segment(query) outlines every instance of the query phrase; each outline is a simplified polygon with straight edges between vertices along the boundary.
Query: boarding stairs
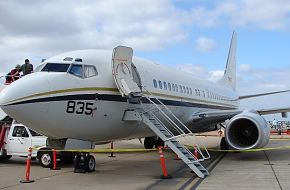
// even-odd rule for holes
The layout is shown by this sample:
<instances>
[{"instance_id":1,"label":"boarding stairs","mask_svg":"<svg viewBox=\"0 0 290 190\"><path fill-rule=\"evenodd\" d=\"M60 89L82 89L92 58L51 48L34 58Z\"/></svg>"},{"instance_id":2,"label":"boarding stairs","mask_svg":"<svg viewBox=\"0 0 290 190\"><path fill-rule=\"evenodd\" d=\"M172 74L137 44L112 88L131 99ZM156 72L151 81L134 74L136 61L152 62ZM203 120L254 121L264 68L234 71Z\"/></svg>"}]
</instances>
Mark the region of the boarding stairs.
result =
<instances>
[{"instance_id":1,"label":"boarding stairs","mask_svg":"<svg viewBox=\"0 0 290 190\"><path fill-rule=\"evenodd\" d=\"M148 103L147 105L147 109L145 104L141 103L143 109L136 110L140 115L144 124L145 124L159 137L165 142L167 146L171 148L178 157L183 160L183 161L192 171L196 173L198 177L203 178L210 174L206 169L200 162L210 157L206 147L203 147L205 154L201 151L200 147L196 144L195 148L197 149L200 158L198 158L185 146L181 144L178 140L178 138L188 136L190 135L193 136L193 133L175 116L167 106L162 103L159 99L155 98L151 98L148 96L144 96L150 103L150 107L148 110ZM166 127L165 122L166 124L173 126L170 128Z\"/></svg>"},{"instance_id":2,"label":"boarding stairs","mask_svg":"<svg viewBox=\"0 0 290 190\"><path fill-rule=\"evenodd\" d=\"M144 123L174 151L180 159L182 159L199 177L203 178L210 173L206 169L199 162L210 157L208 152L204 146L204 149L207 155L206 157L198 146L195 147L197 149L201 158L198 158L191 153L186 147L179 143L178 138L190 135L194 136L190 130L172 113L170 109L154 96L142 85L139 73L132 61L133 49L129 47L122 46L118 46L113 50L112 61L112 74L117 87L123 97L127 97L130 104L136 104L133 109L126 110L123 117L123 121L140 121Z\"/></svg>"}]
</instances>

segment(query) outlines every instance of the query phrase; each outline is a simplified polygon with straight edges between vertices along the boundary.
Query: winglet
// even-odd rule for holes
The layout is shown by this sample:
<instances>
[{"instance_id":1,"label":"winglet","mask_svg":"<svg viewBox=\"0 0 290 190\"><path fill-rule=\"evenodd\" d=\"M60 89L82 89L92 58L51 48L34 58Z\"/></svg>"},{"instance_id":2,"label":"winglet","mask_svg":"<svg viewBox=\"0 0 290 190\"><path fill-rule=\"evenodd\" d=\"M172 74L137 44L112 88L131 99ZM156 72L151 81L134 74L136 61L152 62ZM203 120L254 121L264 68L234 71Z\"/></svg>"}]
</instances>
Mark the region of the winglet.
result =
<instances>
[{"instance_id":1,"label":"winglet","mask_svg":"<svg viewBox=\"0 0 290 190\"><path fill-rule=\"evenodd\" d=\"M236 90L236 51L237 37L235 30L232 35L232 37L229 51L227 61L226 67L224 73L224 75L219 82L222 84L231 88L234 90Z\"/></svg>"}]
</instances>

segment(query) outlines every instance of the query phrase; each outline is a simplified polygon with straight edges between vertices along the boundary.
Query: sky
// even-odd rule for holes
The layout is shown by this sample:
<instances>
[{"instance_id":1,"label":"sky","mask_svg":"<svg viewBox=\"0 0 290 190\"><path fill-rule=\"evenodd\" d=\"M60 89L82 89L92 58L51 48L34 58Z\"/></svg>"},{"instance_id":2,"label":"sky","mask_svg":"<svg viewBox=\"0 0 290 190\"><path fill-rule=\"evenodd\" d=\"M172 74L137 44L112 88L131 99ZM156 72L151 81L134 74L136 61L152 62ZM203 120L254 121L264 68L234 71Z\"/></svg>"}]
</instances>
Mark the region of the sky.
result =
<instances>
[{"instance_id":1,"label":"sky","mask_svg":"<svg viewBox=\"0 0 290 190\"><path fill-rule=\"evenodd\" d=\"M288 52L290 44L290 0L193 0L96 0L77 1L67 0L29 0L25 1L9 0L0 0L0 76L5 75L17 64L23 64L27 57L36 67L44 59L63 52L80 49L107 49L111 50L118 45L123 45L132 47L136 56L143 57L168 66L188 72L199 78L205 78L212 81L218 80L222 75L225 66L232 32L236 30L238 39L237 54L237 91L242 95L279 90L290 89L290 53ZM289 97L290 93L280 94L242 102L242 107L249 108L257 108L290 107Z\"/></svg>"}]
</instances>

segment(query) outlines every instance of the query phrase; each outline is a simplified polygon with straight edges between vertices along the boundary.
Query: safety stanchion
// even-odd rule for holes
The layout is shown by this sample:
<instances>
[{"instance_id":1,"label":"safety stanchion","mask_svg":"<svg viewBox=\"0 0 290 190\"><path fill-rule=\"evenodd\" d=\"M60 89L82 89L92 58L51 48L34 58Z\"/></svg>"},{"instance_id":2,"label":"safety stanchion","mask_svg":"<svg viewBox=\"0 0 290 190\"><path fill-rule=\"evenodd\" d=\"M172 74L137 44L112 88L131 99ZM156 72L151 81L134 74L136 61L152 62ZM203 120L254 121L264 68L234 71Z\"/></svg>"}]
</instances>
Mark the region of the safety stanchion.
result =
<instances>
[{"instance_id":1,"label":"safety stanchion","mask_svg":"<svg viewBox=\"0 0 290 190\"><path fill-rule=\"evenodd\" d=\"M54 170L60 170L59 166L58 168L57 165L57 154L55 149L52 149L53 157L53 167L49 169Z\"/></svg>"},{"instance_id":2,"label":"safety stanchion","mask_svg":"<svg viewBox=\"0 0 290 190\"><path fill-rule=\"evenodd\" d=\"M159 146L158 149L159 149L160 159L162 169L162 173L164 173L159 177L163 179L169 179L173 177L169 175L168 175L165 163L165 160L162 149L164 148L161 146Z\"/></svg>"},{"instance_id":3,"label":"safety stanchion","mask_svg":"<svg viewBox=\"0 0 290 190\"><path fill-rule=\"evenodd\" d=\"M112 158L117 156L114 156L114 152L112 151L109 157L113 157ZM113 143L113 140L110 145L111 146L111 150L115 149L114 148Z\"/></svg>"},{"instance_id":4,"label":"safety stanchion","mask_svg":"<svg viewBox=\"0 0 290 190\"><path fill-rule=\"evenodd\" d=\"M197 160L198 158L198 154L197 145L194 145L194 156Z\"/></svg>"},{"instance_id":5,"label":"safety stanchion","mask_svg":"<svg viewBox=\"0 0 290 190\"><path fill-rule=\"evenodd\" d=\"M26 162L26 167L25 180L21 180L20 183L30 183L34 182L34 180L30 180L30 172L31 160L32 152L32 148L29 148L28 150L28 154Z\"/></svg>"}]
</instances>

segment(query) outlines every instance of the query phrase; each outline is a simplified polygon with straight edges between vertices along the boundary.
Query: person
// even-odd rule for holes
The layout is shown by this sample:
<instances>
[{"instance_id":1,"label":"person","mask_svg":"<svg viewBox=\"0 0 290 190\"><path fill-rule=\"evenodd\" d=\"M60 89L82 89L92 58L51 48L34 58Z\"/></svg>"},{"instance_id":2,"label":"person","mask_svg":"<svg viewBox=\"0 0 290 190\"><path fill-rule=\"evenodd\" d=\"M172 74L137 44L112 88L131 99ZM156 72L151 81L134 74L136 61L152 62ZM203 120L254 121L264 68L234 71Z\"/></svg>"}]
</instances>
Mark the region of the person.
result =
<instances>
[{"instance_id":1,"label":"person","mask_svg":"<svg viewBox=\"0 0 290 190\"><path fill-rule=\"evenodd\" d=\"M25 63L22 65L20 71L24 74L22 75L26 75L29 74L33 72L33 65L30 63L29 59L25 59Z\"/></svg>"},{"instance_id":2,"label":"person","mask_svg":"<svg viewBox=\"0 0 290 190\"><path fill-rule=\"evenodd\" d=\"M9 84L15 81L20 78L20 68L21 68L19 64L18 63L14 69L13 69L7 74L5 84Z\"/></svg>"}]
</instances>

